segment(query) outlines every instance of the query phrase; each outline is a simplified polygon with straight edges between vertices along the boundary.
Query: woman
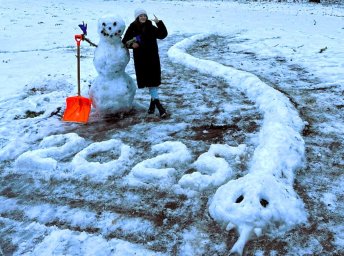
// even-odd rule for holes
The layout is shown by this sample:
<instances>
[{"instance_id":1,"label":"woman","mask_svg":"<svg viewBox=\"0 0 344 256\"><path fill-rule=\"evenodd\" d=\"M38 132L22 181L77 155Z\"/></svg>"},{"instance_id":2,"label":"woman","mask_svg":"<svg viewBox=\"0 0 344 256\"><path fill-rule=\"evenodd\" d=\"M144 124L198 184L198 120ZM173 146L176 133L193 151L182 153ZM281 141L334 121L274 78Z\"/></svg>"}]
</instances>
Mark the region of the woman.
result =
<instances>
[{"instance_id":1,"label":"woman","mask_svg":"<svg viewBox=\"0 0 344 256\"><path fill-rule=\"evenodd\" d=\"M151 100L148 112L149 114L153 114L155 110L155 106L158 108L160 117L165 118L167 115L166 111L162 106L159 100L158 87L161 83L161 70L157 39L165 39L168 33L164 23L155 16L153 20L157 26L154 26L150 20L148 20L147 12L143 9L137 9L135 12L135 21L130 24L126 32L122 41L127 48L133 49L134 63L138 87L139 89L148 87L151 96Z\"/></svg>"}]
</instances>

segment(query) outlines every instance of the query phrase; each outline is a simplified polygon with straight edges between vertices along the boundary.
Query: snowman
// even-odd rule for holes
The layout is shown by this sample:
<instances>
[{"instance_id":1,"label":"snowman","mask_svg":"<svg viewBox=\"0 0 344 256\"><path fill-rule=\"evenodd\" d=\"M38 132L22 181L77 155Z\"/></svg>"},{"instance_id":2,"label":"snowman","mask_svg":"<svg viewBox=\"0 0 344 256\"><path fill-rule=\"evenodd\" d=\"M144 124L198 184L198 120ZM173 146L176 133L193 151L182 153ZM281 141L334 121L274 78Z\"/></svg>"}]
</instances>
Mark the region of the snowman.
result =
<instances>
[{"instance_id":1,"label":"snowman","mask_svg":"<svg viewBox=\"0 0 344 256\"><path fill-rule=\"evenodd\" d=\"M118 16L103 16L98 21L98 33L100 37L100 40L94 54L94 58L93 62L98 74L92 83L89 92L90 97L97 113L101 115L108 114L112 114L129 111L132 107L134 96L136 91L136 87L133 80L125 71L125 69L130 59L129 52L121 42L121 37L125 29L125 22Z\"/></svg>"}]
</instances>

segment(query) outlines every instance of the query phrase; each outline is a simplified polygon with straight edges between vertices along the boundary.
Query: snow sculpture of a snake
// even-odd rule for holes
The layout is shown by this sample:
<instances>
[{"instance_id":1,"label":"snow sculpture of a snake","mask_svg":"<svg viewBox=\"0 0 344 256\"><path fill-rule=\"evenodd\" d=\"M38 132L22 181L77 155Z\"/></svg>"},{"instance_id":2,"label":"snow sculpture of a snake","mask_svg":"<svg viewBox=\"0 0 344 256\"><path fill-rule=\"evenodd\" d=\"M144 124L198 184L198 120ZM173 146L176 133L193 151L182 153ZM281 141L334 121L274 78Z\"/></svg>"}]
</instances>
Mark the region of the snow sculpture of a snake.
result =
<instances>
[{"instance_id":1,"label":"snow sculpture of a snake","mask_svg":"<svg viewBox=\"0 0 344 256\"><path fill-rule=\"evenodd\" d=\"M225 79L230 86L236 86L246 94L259 108L264 117L262 126L259 135L259 143L254 152L247 175L236 180L232 180L218 188L209 205L209 212L212 218L228 230L235 228L239 234L239 238L230 251L241 255L247 241L255 235L258 236L264 233L284 232L295 225L305 222L307 218L303 203L293 189L294 171L302 167L304 162L304 142L300 134L304 125L298 114L286 96L264 83L255 75L226 66L213 61L196 58L186 53L186 49L191 46L197 41L205 39L212 35L202 33L183 40L169 49L168 56L174 62L181 64L205 74Z\"/></svg>"}]
</instances>

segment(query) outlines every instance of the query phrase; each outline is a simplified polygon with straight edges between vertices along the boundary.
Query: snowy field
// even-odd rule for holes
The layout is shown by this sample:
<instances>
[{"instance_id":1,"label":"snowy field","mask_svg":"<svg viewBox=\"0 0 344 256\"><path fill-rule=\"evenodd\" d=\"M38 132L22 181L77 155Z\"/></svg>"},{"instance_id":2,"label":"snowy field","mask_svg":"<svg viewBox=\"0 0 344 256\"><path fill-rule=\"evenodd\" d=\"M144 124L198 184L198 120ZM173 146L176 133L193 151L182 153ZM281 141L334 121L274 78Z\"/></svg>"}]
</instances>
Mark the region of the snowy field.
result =
<instances>
[{"instance_id":1,"label":"snowy field","mask_svg":"<svg viewBox=\"0 0 344 256\"><path fill-rule=\"evenodd\" d=\"M343 145L344 125L344 7L335 5L217 1L92 1L46 0L36 1L2 0L0 7L0 88L0 255L226 255L232 254L258 255L344 255L344 149ZM82 33L78 26L83 21L88 24L88 38L97 43L97 19L106 14L120 15L128 25L133 19L134 9L144 7L150 18L155 15L164 21L169 33L167 38L159 42L162 71L161 100L170 114L168 120L146 114L150 98L147 90L137 90L133 109L129 112L100 119L93 110L88 125L61 122L66 97L76 95L77 83L75 34ZM82 95L88 97L88 89L97 74L93 64L94 48L86 42L81 42L81 75ZM125 71L135 79L132 59Z\"/></svg>"}]
</instances>

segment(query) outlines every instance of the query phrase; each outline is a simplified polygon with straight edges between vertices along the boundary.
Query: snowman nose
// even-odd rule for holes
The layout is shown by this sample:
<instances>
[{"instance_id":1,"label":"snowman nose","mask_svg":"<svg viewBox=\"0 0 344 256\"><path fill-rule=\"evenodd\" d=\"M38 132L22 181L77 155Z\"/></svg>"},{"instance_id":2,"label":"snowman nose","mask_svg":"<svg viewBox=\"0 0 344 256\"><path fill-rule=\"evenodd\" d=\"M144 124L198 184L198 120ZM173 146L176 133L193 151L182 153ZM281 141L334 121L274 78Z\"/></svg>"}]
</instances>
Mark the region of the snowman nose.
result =
<instances>
[{"instance_id":1,"label":"snowman nose","mask_svg":"<svg viewBox=\"0 0 344 256\"><path fill-rule=\"evenodd\" d=\"M109 30L111 30L111 27L108 27Z\"/></svg>"}]
</instances>

